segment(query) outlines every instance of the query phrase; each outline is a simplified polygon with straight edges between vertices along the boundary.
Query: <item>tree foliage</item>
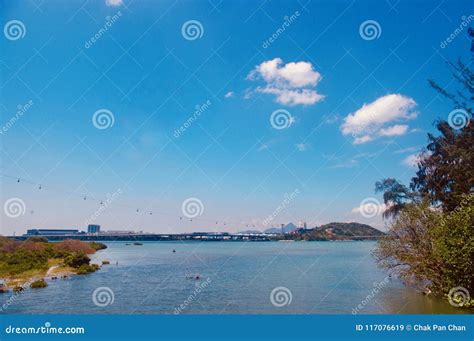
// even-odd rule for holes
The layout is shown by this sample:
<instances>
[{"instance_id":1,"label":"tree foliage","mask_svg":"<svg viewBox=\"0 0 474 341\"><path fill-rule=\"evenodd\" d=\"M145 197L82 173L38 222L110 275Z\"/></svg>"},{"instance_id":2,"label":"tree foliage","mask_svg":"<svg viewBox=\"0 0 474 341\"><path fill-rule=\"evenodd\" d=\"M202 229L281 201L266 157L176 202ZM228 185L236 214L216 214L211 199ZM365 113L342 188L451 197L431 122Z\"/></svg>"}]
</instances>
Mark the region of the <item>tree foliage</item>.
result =
<instances>
[{"instance_id":1,"label":"tree foliage","mask_svg":"<svg viewBox=\"0 0 474 341\"><path fill-rule=\"evenodd\" d=\"M381 266L390 270L398 274L407 283L415 285L425 283L431 281L439 276L440 265L434 254L431 234L436 222L440 217L440 213L430 209L426 201L419 204L407 204L397 217L391 226L386 236L379 241L375 254Z\"/></svg>"},{"instance_id":2,"label":"tree foliage","mask_svg":"<svg viewBox=\"0 0 474 341\"><path fill-rule=\"evenodd\" d=\"M375 187L375 192L382 192L383 194L384 201L386 205L386 209L383 213L383 218L393 218L397 216L407 203L413 202L416 198L416 193L409 190L409 188L402 184L397 180L392 178L389 178L376 182Z\"/></svg>"},{"instance_id":3,"label":"tree foliage","mask_svg":"<svg viewBox=\"0 0 474 341\"><path fill-rule=\"evenodd\" d=\"M424 197L428 198L433 205L441 205L445 211L452 211L457 207L462 199L462 195L470 193L473 189L474 181L474 123L472 119L468 125L458 131L454 129L445 121L438 122L437 126L438 130L441 134L437 137L432 134L428 134L428 138L429 142L427 146L425 156L420 158L416 175L413 179L410 186L412 190L417 191Z\"/></svg>"},{"instance_id":4,"label":"tree foliage","mask_svg":"<svg viewBox=\"0 0 474 341\"><path fill-rule=\"evenodd\" d=\"M442 120L435 123L439 134L428 134L428 144L420 155L416 175L412 178L409 188L392 178L382 180L376 183L376 192L383 192L384 201L387 206L384 218L393 218L387 235L379 240L375 253L379 263L383 267L398 274L404 281L440 295L447 295L450 290L461 287L474 295L474 124L473 117L474 91L474 72L459 59L456 63L448 63L451 73L459 89L454 91L449 91L430 79L430 84L438 93L452 101L455 112L463 115L462 125L457 125L450 116L447 121ZM474 30L469 30L470 34L474 41Z\"/></svg>"}]
</instances>

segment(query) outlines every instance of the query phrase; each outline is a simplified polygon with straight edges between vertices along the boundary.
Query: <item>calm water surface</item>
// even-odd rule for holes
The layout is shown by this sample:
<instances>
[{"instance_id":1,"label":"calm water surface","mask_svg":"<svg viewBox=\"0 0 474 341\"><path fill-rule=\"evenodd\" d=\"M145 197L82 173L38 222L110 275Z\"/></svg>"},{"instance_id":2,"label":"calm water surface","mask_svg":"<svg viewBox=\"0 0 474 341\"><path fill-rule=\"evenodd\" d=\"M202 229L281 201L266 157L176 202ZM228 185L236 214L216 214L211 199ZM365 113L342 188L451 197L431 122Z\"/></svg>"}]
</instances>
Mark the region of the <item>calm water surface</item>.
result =
<instances>
[{"instance_id":1,"label":"calm water surface","mask_svg":"<svg viewBox=\"0 0 474 341\"><path fill-rule=\"evenodd\" d=\"M89 275L73 277L67 280L49 280L48 288L33 290L29 289L17 296L4 312L9 313L120 313L173 314L181 305L181 313L212 313L216 314L269 313L351 313L355 308L360 313L460 313L442 300L426 297L402 285L397 279L388 279L385 273L376 267L371 251L376 244L372 242L177 242L149 242L141 246L127 245L123 242L110 242L106 250L100 251L93 255L93 263L108 259L112 264L103 266L101 270ZM92 299L93 293L98 287L109 287L113 292L113 303L102 307L95 305ZM286 287L291 294L291 302L281 307L273 305L270 298L272 290L277 287ZM5 303L12 294L0 295L1 303ZM186 278L191 274L200 276L199 280Z\"/></svg>"}]
</instances>

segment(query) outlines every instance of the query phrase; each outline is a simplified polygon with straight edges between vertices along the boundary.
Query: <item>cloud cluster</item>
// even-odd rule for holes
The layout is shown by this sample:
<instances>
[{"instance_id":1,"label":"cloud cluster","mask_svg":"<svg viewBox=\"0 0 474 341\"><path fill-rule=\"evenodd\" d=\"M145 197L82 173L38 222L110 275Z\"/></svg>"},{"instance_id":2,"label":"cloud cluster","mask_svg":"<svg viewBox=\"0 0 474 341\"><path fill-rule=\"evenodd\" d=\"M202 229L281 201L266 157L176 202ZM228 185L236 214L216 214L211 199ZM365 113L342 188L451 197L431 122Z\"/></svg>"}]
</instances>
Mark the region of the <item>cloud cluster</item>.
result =
<instances>
[{"instance_id":1,"label":"cloud cluster","mask_svg":"<svg viewBox=\"0 0 474 341\"><path fill-rule=\"evenodd\" d=\"M387 209L387 205L383 203L367 202L368 203L364 203L357 207L354 207L351 211L351 213L360 214L366 214L367 212L371 212L371 215L374 216L380 215L384 213Z\"/></svg>"},{"instance_id":2,"label":"cloud cluster","mask_svg":"<svg viewBox=\"0 0 474 341\"><path fill-rule=\"evenodd\" d=\"M123 4L123 1L121 0L106 0L106 5L109 6L119 6Z\"/></svg>"},{"instance_id":3,"label":"cloud cluster","mask_svg":"<svg viewBox=\"0 0 474 341\"><path fill-rule=\"evenodd\" d=\"M398 136L406 134L410 128L405 124L395 124L413 119L417 117L418 113L414 110L417 104L412 98L398 94L391 94L383 96L368 104L364 104L361 108L345 117L344 121L341 127L341 131L345 135L351 134L354 138L353 144L360 144L368 142L380 137L389 136Z\"/></svg>"},{"instance_id":4,"label":"cloud cluster","mask_svg":"<svg viewBox=\"0 0 474 341\"><path fill-rule=\"evenodd\" d=\"M301 105L312 105L324 99L324 96L318 93L315 89L316 86L322 78L321 74L313 69L313 65L308 62L291 62L286 64L279 58L266 61L258 65L251 71L247 77L248 80L264 80L265 86L260 86L255 89L256 92L274 95L277 103L290 106Z\"/></svg>"}]
</instances>

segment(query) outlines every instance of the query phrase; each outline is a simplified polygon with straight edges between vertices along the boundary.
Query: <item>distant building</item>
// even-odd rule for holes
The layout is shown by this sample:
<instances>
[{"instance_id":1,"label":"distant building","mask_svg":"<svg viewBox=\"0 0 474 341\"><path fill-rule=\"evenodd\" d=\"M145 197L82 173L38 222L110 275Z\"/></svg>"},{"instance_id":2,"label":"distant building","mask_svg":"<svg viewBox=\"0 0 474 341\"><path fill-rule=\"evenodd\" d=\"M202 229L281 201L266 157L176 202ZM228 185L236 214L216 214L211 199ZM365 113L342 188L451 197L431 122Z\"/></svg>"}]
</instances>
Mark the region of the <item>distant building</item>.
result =
<instances>
[{"instance_id":1,"label":"distant building","mask_svg":"<svg viewBox=\"0 0 474 341\"><path fill-rule=\"evenodd\" d=\"M60 235L64 235L79 234L80 232L79 230L75 229L28 229L26 235L27 236L47 236Z\"/></svg>"},{"instance_id":2,"label":"distant building","mask_svg":"<svg viewBox=\"0 0 474 341\"><path fill-rule=\"evenodd\" d=\"M100 225L90 224L88 226L87 232L90 234L98 234L100 231Z\"/></svg>"}]
</instances>

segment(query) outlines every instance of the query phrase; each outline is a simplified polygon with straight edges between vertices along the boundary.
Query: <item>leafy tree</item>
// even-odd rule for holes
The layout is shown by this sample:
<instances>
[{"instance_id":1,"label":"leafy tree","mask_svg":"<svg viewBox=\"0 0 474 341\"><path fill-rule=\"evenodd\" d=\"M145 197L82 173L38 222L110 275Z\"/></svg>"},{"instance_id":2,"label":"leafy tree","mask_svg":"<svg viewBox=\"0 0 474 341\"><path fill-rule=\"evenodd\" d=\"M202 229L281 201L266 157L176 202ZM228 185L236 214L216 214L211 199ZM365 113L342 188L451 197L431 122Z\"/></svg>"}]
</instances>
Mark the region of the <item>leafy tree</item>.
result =
<instances>
[{"instance_id":1,"label":"leafy tree","mask_svg":"<svg viewBox=\"0 0 474 341\"><path fill-rule=\"evenodd\" d=\"M456 126L457 121L438 121L436 125L440 135L428 134L428 145L420 156L417 171L408 188L395 179L385 179L376 183L376 191L384 193L384 200L388 208L383 217L394 218L387 235L379 240L375 253L380 265L398 274L405 282L419 285L437 294L445 295L453 288L462 287L474 293L474 277L472 272L474 267L474 125L473 117L474 91L474 72L458 59L457 63L448 63L453 77L461 88L452 93L430 79L431 86L442 95L453 102L456 112L464 115L462 125ZM474 30L469 30L470 34L474 41Z\"/></svg>"},{"instance_id":2,"label":"leafy tree","mask_svg":"<svg viewBox=\"0 0 474 341\"><path fill-rule=\"evenodd\" d=\"M89 265L90 261L90 259L86 254L81 252L76 252L78 253L73 253L66 257L64 261L65 264L69 266L74 268L78 268L82 266L83 265Z\"/></svg>"},{"instance_id":3,"label":"leafy tree","mask_svg":"<svg viewBox=\"0 0 474 341\"><path fill-rule=\"evenodd\" d=\"M455 209L461 201L464 194L468 194L474 190L474 123L472 118L470 124L457 132L445 121L438 122L437 127L441 133L440 137L428 134L429 143L427 149L426 157L421 158L418 165L418 170L410 185L411 189L418 191L423 196L429 198L430 202L435 205L440 205L446 211L451 211Z\"/></svg>"},{"instance_id":4,"label":"leafy tree","mask_svg":"<svg viewBox=\"0 0 474 341\"><path fill-rule=\"evenodd\" d=\"M437 122L437 128L441 134L440 136L428 135L429 142L424 156L418 164L419 168L410 186L413 190L417 190L423 195L428 197L432 203L436 205L440 204L444 210L450 211L455 209L463 195L474 191L474 122L473 118L474 96L474 71L459 59L456 63L448 62L448 66L454 79L459 86L453 93L432 80L428 80L430 84L437 92L451 101L465 122L459 130L451 126L445 121ZM471 50L474 58L474 30L469 28L469 35L472 40Z\"/></svg>"},{"instance_id":5,"label":"leafy tree","mask_svg":"<svg viewBox=\"0 0 474 341\"><path fill-rule=\"evenodd\" d=\"M474 292L474 277L472 273L474 266L474 195L464 196L459 207L450 213L446 213L433 209L427 201L421 203L407 204L391 226L386 236L380 239L377 247L374 253L380 265L398 275L404 282L433 292L440 295L448 293L451 288L458 287L464 287L470 292Z\"/></svg>"},{"instance_id":6,"label":"leafy tree","mask_svg":"<svg viewBox=\"0 0 474 341\"><path fill-rule=\"evenodd\" d=\"M401 184L398 180L392 178L388 178L380 181L376 182L375 187L376 192L383 192L384 203L386 204L386 209L383 214L383 218L393 218L397 216L400 211L404 208L407 203L410 203L416 200L416 193L412 192L405 185Z\"/></svg>"},{"instance_id":7,"label":"leafy tree","mask_svg":"<svg viewBox=\"0 0 474 341\"><path fill-rule=\"evenodd\" d=\"M473 117L474 97L474 72L460 60L455 63L449 62L448 66L452 76L458 85L457 89L453 92L441 86L433 80L429 80L430 85L440 94L452 101L465 123L458 127L443 120L437 122L436 126L441 135L437 136L428 133L428 145L420 155L416 176L412 178L410 185L411 191L395 179L385 179L376 183L376 192L384 192L384 201L388 208L384 214L385 218L396 216L407 202L411 202L419 196L428 199L434 206L440 206L446 211L452 211L459 205L463 195L474 192L474 121ZM469 34L474 41L474 30L470 29Z\"/></svg>"},{"instance_id":8,"label":"leafy tree","mask_svg":"<svg viewBox=\"0 0 474 341\"><path fill-rule=\"evenodd\" d=\"M466 288L469 292L474 293L474 276L473 272L474 266L474 194L464 196L459 206L453 211L447 214L437 221L433 233L434 256L441 260L443 275L440 282L435 282L434 286L437 291L446 292L451 288L460 286Z\"/></svg>"},{"instance_id":9,"label":"leafy tree","mask_svg":"<svg viewBox=\"0 0 474 341\"><path fill-rule=\"evenodd\" d=\"M429 205L426 201L419 204L407 204L400 212L396 219L391 226L385 237L379 240L378 245L374 253L381 267L385 268L399 275L404 282L414 285L426 283L440 276L440 264L434 256L434 253L430 231L435 226L434 223L440 217L440 213L429 209Z\"/></svg>"}]
</instances>

